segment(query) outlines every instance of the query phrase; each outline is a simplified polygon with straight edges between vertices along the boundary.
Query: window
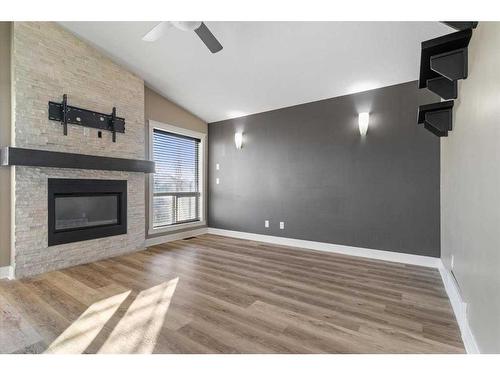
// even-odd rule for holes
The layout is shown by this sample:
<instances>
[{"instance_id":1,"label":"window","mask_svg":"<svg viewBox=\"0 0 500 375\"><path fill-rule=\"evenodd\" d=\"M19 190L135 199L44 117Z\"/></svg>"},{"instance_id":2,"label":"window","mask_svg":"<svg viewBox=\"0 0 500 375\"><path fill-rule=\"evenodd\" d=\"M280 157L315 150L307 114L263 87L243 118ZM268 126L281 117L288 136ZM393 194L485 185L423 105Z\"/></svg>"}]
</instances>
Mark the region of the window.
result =
<instances>
[{"instance_id":1,"label":"window","mask_svg":"<svg viewBox=\"0 0 500 375\"><path fill-rule=\"evenodd\" d=\"M198 224L202 219L202 143L203 135L168 126L157 127L153 126L151 135L152 159L155 163L156 171L152 176L150 183L151 196L150 225L150 231L157 232L182 224L194 223Z\"/></svg>"}]
</instances>

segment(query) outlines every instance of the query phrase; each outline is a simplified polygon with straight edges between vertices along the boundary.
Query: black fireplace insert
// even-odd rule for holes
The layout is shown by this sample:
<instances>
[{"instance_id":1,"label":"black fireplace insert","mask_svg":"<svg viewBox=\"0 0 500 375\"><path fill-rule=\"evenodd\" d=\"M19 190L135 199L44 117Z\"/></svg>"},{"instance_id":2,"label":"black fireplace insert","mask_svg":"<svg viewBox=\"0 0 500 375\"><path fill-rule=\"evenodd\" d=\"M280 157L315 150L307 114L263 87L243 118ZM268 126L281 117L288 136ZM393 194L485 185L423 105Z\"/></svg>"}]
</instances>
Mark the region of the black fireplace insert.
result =
<instances>
[{"instance_id":1,"label":"black fireplace insert","mask_svg":"<svg viewBox=\"0 0 500 375\"><path fill-rule=\"evenodd\" d=\"M48 246L93 239L123 234L127 234L127 180L67 179L48 179Z\"/></svg>"}]
</instances>

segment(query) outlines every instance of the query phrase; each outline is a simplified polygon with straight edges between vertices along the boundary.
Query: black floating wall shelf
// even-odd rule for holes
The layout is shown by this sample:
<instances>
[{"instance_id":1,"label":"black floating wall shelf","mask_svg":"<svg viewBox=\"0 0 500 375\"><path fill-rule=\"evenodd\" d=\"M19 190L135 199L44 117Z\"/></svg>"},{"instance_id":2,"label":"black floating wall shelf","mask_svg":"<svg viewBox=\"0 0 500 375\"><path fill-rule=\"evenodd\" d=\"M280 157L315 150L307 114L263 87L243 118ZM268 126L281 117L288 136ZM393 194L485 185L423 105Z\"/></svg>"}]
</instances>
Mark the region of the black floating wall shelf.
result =
<instances>
[{"instance_id":1,"label":"black floating wall shelf","mask_svg":"<svg viewBox=\"0 0 500 375\"><path fill-rule=\"evenodd\" d=\"M446 101L420 106L418 112L418 123L423 124L425 129L440 137L448 136L448 132L452 130L452 117L453 99L458 98L458 80L468 78L468 46L474 29L478 23L473 21L465 21L461 22L442 22L459 31L436 38L422 42L421 49L420 74L418 87L428 89Z\"/></svg>"},{"instance_id":2,"label":"black floating wall shelf","mask_svg":"<svg viewBox=\"0 0 500 375\"><path fill-rule=\"evenodd\" d=\"M67 95L64 94L62 103L49 102L49 120L58 121L63 125L63 131L64 135L67 135L67 124L71 124L94 128L101 130L111 131L113 134L113 142L116 142L116 133L125 133L125 119L116 116L116 109L114 106L111 114L105 114L67 105Z\"/></svg>"},{"instance_id":3,"label":"black floating wall shelf","mask_svg":"<svg viewBox=\"0 0 500 375\"><path fill-rule=\"evenodd\" d=\"M441 22L457 30L474 29L478 26L478 22L474 21L456 21L458 22L450 21L443 21Z\"/></svg>"},{"instance_id":4,"label":"black floating wall shelf","mask_svg":"<svg viewBox=\"0 0 500 375\"><path fill-rule=\"evenodd\" d=\"M424 105L421 105L418 110L418 117L417 122L424 125L425 128L434 134L440 137L447 136L448 132L452 130L452 110L454 103L452 100Z\"/></svg>"},{"instance_id":5,"label":"black floating wall shelf","mask_svg":"<svg viewBox=\"0 0 500 375\"><path fill-rule=\"evenodd\" d=\"M422 42L420 69L419 88L427 88L427 80L444 76L430 66L433 59L433 67L443 70L448 70L444 65L447 63L452 63L454 67L460 65L460 61L455 61L467 54L467 49L472 33L472 29L467 29L426 41ZM468 75L465 71L465 77ZM465 59L465 64L468 62Z\"/></svg>"},{"instance_id":6,"label":"black floating wall shelf","mask_svg":"<svg viewBox=\"0 0 500 375\"><path fill-rule=\"evenodd\" d=\"M6 147L0 149L0 166L26 166L56 168L63 168L97 170L120 171L136 172L151 173L155 173L155 163L147 160L117 158L80 154L69 153L41 150L19 148L15 147Z\"/></svg>"}]
</instances>

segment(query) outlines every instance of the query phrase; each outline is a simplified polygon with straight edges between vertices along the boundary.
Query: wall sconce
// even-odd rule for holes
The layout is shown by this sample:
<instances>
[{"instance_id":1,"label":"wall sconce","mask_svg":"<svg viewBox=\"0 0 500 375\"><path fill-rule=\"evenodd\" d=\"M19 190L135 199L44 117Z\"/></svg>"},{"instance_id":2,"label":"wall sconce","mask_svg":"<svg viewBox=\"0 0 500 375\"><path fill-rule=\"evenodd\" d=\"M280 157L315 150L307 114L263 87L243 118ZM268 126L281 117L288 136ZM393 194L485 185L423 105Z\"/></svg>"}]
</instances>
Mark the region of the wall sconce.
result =
<instances>
[{"instance_id":1,"label":"wall sconce","mask_svg":"<svg viewBox=\"0 0 500 375\"><path fill-rule=\"evenodd\" d=\"M234 136L235 145L237 149L241 149L242 148L243 138L243 134L240 132L236 132Z\"/></svg>"},{"instance_id":2,"label":"wall sconce","mask_svg":"<svg viewBox=\"0 0 500 375\"><path fill-rule=\"evenodd\" d=\"M369 113L367 112L361 112L363 113L359 113L358 120L360 134L361 136L365 136L367 132L369 123Z\"/></svg>"}]
</instances>

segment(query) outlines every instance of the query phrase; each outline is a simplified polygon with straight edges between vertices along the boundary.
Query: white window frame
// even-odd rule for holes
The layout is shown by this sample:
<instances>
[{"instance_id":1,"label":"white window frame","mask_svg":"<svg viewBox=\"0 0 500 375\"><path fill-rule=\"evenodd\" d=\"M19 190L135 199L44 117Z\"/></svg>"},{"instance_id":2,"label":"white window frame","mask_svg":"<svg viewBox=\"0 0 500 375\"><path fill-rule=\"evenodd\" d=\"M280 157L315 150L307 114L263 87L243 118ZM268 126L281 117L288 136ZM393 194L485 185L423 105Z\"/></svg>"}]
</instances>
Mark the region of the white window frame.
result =
<instances>
[{"instance_id":1,"label":"white window frame","mask_svg":"<svg viewBox=\"0 0 500 375\"><path fill-rule=\"evenodd\" d=\"M157 228L153 228L153 203L154 181L154 173L149 174L149 206L148 235L172 232L184 229L188 229L193 227L206 226L206 219L207 175L207 134L190 130L167 124L152 120L149 120L149 159L153 162L153 133L155 129L161 130L175 134L200 139L199 152L200 162L199 160L200 196L199 208L200 212L200 220L187 223L174 224Z\"/></svg>"}]
</instances>

